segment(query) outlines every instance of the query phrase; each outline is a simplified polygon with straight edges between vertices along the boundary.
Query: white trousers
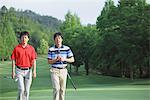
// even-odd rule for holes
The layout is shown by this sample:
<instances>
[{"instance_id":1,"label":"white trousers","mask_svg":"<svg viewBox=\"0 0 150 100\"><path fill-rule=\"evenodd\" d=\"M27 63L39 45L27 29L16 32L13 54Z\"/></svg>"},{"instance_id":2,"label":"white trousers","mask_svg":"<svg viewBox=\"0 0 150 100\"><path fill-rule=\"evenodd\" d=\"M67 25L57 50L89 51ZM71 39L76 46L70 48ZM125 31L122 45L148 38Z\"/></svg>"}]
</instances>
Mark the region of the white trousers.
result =
<instances>
[{"instance_id":1,"label":"white trousers","mask_svg":"<svg viewBox=\"0 0 150 100\"><path fill-rule=\"evenodd\" d=\"M16 78L18 85L18 95L17 100L29 100L29 94L30 88L32 81L32 70L31 69L27 70L23 70L16 68Z\"/></svg>"},{"instance_id":2,"label":"white trousers","mask_svg":"<svg viewBox=\"0 0 150 100\"><path fill-rule=\"evenodd\" d=\"M53 100L65 100L65 93L66 87L67 73L67 69L66 68L64 69L51 68L50 70L51 74L51 77L53 89Z\"/></svg>"}]
</instances>

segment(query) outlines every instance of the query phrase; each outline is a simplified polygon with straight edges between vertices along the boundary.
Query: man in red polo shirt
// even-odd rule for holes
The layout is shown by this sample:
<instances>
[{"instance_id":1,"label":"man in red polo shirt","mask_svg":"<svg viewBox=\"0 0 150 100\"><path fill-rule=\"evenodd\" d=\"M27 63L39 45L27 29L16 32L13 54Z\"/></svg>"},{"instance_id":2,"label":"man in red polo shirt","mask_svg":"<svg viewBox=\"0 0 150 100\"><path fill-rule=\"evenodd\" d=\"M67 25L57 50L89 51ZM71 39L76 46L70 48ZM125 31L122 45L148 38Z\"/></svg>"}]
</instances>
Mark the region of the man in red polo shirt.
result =
<instances>
[{"instance_id":1,"label":"man in red polo shirt","mask_svg":"<svg viewBox=\"0 0 150 100\"><path fill-rule=\"evenodd\" d=\"M18 84L18 95L17 100L29 100L29 94L30 88L32 81L32 69L31 69L33 65L33 77L36 78L36 53L34 49L31 45L28 44L29 38L29 33L26 31L20 33L20 37L21 43L17 45L14 49L12 53L11 60L12 58L12 79L16 79L16 80Z\"/></svg>"}]
</instances>

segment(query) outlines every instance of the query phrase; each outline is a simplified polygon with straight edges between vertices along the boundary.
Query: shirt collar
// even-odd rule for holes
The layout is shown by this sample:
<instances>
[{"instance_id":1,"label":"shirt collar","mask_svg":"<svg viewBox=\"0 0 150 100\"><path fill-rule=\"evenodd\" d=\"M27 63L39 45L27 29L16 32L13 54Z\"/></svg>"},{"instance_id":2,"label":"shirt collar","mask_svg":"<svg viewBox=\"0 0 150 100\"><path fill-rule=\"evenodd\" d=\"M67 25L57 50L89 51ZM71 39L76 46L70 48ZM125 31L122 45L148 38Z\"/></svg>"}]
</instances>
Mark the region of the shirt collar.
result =
<instances>
[{"instance_id":1,"label":"shirt collar","mask_svg":"<svg viewBox=\"0 0 150 100\"><path fill-rule=\"evenodd\" d=\"M63 48L64 47L63 44L60 48ZM56 49L57 48L58 48L56 45L54 45Z\"/></svg>"},{"instance_id":2,"label":"shirt collar","mask_svg":"<svg viewBox=\"0 0 150 100\"><path fill-rule=\"evenodd\" d=\"M20 43L18 46L22 48L23 48L22 44ZM29 44L26 44L28 45L24 48L28 48L29 46Z\"/></svg>"}]
</instances>

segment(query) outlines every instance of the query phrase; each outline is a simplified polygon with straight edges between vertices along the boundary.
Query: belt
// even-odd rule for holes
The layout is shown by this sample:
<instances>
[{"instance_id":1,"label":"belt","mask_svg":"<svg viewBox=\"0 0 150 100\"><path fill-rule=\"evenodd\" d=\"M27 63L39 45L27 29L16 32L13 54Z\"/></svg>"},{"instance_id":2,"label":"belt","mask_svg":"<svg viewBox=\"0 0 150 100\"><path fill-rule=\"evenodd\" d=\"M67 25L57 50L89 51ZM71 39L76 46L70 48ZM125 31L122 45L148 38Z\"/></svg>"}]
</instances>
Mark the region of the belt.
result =
<instances>
[{"instance_id":1,"label":"belt","mask_svg":"<svg viewBox=\"0 0 150 100\"><path fill-rule=\"evenodd\" d=\"M23 70L27 70L31 69L31 67L27 68L22 68L18 66L17 67L17 68Z\"/></svg>"},{"instance_id":2,"label":"belt","mask_svg":"<svg viewBox=\"0 0 150 100\"><path fill-rule=\"evenodd\" d=\"M52 68L63 69L67 68L65 67L58 67L52 66Z\"/></svg>"}]
</instances>

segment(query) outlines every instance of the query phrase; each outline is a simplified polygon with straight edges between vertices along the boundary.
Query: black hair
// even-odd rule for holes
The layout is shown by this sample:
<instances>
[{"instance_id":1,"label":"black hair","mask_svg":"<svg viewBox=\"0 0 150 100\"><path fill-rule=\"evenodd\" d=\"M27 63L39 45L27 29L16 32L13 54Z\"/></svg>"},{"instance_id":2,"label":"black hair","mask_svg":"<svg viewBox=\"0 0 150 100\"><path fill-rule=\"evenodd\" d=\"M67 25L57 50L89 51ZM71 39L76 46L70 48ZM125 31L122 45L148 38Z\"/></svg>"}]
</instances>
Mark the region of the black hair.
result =
<instances>
[{"instance_id":1,"label":"black hair","mask_svg":"<svg viewBox=\"0 0 150 100\"><path fill-rule=\"evenodd\" d=\"M27 35L29 39L30 37L29 32L25 31L24 31L20 33L20 40L23 35Z\"/></svg>"},{"instance_id":2,"label":"black hair","mask_svg":"<svg viewBox=\"0 0 150 100\"><path fill-rule=\"evenodd\" d=\"M54 35L53 40L54 38L54 41L57 36L61 36L63 40L62 32L61 34L61 32L56 32Z\"/></svg>"}]
</instances>

